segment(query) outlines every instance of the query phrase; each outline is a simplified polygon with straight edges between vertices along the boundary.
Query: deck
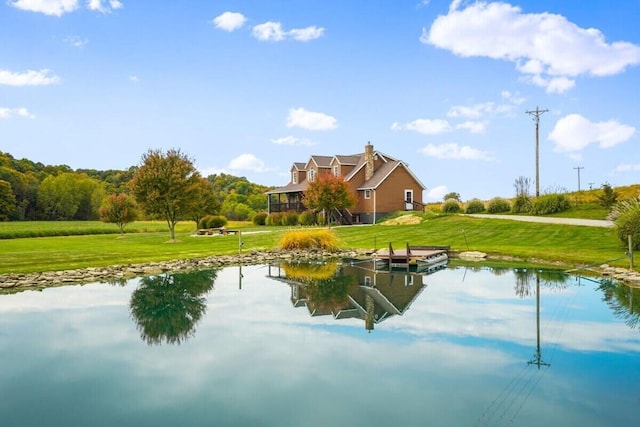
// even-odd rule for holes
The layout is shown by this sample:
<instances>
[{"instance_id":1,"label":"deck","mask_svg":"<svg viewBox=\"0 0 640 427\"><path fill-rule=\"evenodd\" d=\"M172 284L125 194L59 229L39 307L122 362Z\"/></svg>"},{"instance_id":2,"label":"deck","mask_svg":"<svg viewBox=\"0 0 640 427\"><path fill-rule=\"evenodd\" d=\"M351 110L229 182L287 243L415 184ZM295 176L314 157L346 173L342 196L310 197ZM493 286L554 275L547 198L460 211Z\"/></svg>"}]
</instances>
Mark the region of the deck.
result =
<instances>
[{"instance_id":1,"label":"deck","mask_svg":"<svg viewBox=\"0 0 640 427\"><path fill-rule=\"evenodd\" d=\"M394 267L404 266L408 267L411 265L435 263L439 262L446 261L448 257L449 246L411 246L407 243L406 248L394 250L390 243L388 248L377 251L375 258L380 262L384 262L387 266Z\"/></svg>"}]
</instances>

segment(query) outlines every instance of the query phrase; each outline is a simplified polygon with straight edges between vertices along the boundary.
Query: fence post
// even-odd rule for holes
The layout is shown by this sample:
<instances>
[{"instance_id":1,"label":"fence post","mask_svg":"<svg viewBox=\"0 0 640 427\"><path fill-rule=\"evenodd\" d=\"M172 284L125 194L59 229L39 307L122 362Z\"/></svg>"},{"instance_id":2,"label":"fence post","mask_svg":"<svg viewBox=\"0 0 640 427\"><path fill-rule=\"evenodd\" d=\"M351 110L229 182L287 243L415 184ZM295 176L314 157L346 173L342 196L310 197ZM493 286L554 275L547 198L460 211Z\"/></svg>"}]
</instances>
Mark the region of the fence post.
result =
<instances>
[{"instance_id":1,"label":"fence post","mask_svg":"<svg viewBox=\"0 0 640 427\"><path fill-rule=\"evenodd\" d=\"M632 236L630 233L628 236L628 250L629 258L630 268L632 271L634 267L633 262L633 251Z\"/></svg>"}]
</instances>

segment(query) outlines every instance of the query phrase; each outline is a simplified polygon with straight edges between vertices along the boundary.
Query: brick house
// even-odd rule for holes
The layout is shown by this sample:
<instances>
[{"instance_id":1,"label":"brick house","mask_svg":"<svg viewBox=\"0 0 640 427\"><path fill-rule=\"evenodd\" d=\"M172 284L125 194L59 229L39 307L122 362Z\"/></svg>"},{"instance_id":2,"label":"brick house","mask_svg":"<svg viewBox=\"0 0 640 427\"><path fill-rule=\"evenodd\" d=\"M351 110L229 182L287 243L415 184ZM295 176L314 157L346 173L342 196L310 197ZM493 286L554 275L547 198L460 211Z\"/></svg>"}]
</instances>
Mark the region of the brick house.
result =
<instances>
[{"instance_id":1,"label":"brick house","mask_svg":"<svg viewBox=\"0 0 640 427\"><path fill-rule=\"evenodd\" d=\"M423 210L423 192L426 188L411 171L406 163L374 150L373 144L367 143L363 153L351 155L317 156L313 154L306 163L294 163L290 171L290 182L286 185L267 192L269 213L293 211L300 212L305 210L303 195L309 183L314 181L319 174L330 173L336 176L342 176L356 197L356 204L352 209L329 213L330 219L341 224L374 223L383 216L396 211Z\"/></svg>"}]
</instances>

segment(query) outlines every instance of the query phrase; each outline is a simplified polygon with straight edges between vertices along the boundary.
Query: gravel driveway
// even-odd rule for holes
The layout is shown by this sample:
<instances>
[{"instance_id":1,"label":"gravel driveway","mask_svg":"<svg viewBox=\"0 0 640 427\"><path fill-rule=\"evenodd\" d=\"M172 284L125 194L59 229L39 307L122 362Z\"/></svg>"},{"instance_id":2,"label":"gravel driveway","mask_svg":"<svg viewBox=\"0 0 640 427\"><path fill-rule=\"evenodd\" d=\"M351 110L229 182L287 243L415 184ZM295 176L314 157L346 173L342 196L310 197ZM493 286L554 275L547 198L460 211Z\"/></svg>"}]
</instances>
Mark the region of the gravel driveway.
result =
<instances>
[{"instance_id":1,"label":"gravel driveway","mask_svg":"<svg viewBox=\"0 0 640 427\"><path fill-rule=\"evenodd\" d=\"M529 222L575 225L581 226L602 227L609 228L614 226L613 221L605 220L580 219L574 218L541 217L535 216L507 215L476 214L471 214L467 216L492 219L499 219Z\"/></svg>"}]
</instances>

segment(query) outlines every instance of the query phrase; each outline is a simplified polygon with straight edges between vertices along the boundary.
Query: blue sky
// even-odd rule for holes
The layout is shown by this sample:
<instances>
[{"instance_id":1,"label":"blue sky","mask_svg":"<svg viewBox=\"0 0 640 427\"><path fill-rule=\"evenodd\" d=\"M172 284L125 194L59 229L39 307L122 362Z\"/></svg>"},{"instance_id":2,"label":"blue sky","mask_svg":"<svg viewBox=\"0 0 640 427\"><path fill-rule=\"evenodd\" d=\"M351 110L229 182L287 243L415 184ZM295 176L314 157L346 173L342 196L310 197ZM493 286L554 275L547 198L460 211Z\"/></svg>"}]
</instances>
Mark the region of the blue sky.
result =
<instances>
[{"instance_id":1,"label":"blue sky","mask_svg":"<svg viewBox=\"0 0 640 427\"><path fill-rule=\"evenodd\" d=\"M637 93L640 80L640 1L514 0L507 2L450 0L364 1L261 1L3 0L0 7L0 151L46 164L66 164L73 168L124 169L137 164L148 149L181 148L204 174L226 172L265 185L286 185L293 161L306 161L310 156L361 153L368 140L383 153L405 161L427 187L425 201L440 200L445 192L457 191L464 199L514 196L513 183L520 175L535 180L535 123L526 110L549 110L540 116L540 191L577 190L579 171L582 190L603 184L622 185L640 183L640 98Z\"/></svg>"}]
</instances>

